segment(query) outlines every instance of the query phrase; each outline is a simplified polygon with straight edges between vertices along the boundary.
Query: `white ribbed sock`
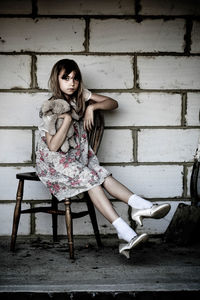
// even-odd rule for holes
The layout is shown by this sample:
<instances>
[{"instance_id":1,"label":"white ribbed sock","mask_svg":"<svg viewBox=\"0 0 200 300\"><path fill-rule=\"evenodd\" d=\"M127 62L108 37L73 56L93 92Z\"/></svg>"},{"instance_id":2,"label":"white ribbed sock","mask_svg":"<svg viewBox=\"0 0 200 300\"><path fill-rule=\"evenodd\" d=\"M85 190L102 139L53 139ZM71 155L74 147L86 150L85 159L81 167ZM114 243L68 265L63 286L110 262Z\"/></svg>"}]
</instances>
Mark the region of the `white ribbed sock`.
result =
<instances>
[{"instance_id":1,"label":"white ribbed sock","mask_svg":"<svg viewBox=\"0 0 200 300\"><path fill-rule=\"evenodd\" d=\"M117 232L119 239L122 239L128 242L136 236L137 236L136 232L120 217L119 218L115 220L112 224L115 228L117 231Z\"/></svg>"},{"instance_id":2,"label":"white ribbed sock","mask_svg":"<svg viewBox=\"0 0 200 300\"><path fill-rule=\"evenodd\" d=\"M135 194L131 195L128 201L128 204L132 207L138 209L146 209L152 207L152 203L150 201L146 200Z\"/></svg>"}]
</instances>

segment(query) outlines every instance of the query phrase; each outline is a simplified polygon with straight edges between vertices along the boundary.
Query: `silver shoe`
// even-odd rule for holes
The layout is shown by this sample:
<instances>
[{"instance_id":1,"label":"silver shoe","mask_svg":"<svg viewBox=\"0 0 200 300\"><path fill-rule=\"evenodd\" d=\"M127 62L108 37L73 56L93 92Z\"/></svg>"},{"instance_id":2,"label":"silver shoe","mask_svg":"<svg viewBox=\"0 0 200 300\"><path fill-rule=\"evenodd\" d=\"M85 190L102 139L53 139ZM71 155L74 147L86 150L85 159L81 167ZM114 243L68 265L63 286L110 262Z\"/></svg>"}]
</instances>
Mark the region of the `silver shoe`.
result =
<instances>
[{"instance_id":1,"label":"silver shoe","mask_svg":"<svg viewBox=\"0 0 200 300\"><path fill-rule=\"evenodd\" d=\"M130 258L130 250L135 247L141 243L145 242L148 238L148 235L145 233L143 233L143 234L135 236L129 243L125 244L120 244L119 247L119 253L123 255L128 259Z\"/></svg>"},{"instance_id":2,"label":"silver shoe","mask_svg":"<svg viewBox=\"0 0 200 300\"><path fill-rule=\"evenodd\" d=\"M143 221L142 223L143 218L153 218L158 219L162 218L168 213L171 208L170 204L166 203L167 204L152 204L154 205L150 208L146 209L138 209L132 208L131 216L132 220L136 222L138 225L143 226Z\"/></svg>"}]
</instances>

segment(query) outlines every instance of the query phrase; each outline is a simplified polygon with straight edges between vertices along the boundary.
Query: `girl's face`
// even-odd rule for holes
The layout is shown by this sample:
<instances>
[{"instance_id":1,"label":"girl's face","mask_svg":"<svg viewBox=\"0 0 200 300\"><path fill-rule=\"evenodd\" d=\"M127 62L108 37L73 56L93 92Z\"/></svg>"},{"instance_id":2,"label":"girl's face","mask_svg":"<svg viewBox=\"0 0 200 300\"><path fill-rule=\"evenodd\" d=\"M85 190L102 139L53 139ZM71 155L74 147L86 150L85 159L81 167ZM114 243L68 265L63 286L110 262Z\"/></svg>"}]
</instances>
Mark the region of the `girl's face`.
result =
<instances>
[{"instance_id":1,"label":"girl's face","mask_svg":"<svg viewBox=\"0 0 200 300\"><path fill-rule=\"evenodd\" d=\"M70 74L66 75L64 74L66 73L64 69L62 69L58 77L59 83L60 88L61 90L65 95L68 98L74 94L78 88L79 86L79 81L76 77L76 75L75 71L72 71Z\"/></svg>"}]
</instances>

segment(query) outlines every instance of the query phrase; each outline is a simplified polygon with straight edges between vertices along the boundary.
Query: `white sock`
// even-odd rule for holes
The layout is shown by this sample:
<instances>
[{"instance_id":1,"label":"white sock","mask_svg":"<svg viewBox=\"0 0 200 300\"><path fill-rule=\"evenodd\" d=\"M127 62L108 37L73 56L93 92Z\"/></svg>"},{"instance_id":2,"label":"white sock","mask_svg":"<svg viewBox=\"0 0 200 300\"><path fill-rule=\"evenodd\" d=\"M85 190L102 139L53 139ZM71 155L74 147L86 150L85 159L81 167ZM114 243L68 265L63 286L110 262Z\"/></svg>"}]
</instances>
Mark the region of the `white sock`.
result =
<instances>
[{"instance_id":1,"label":"white sock","mask_svg":"<svg viewBox=\"0 0 200 300\"><path fill-rule=\"evenodd\" d=\"M115 220L112 224L115 228L117 231L117 232L119 239L122 239L128 242L136 236L137 236L136 232L120 217L119 218Z\"/></svg>"},{"instance_id":2,"label":"white sock","mask_svg":"<svg viewBox=\"0 0 200 300\"><path fill-rule=\"evenodd\" d=\"M131 195L128 201L128 204L132 207L138 209L145 209L150 208L152 207L152 203L150 201L146 200L135 194Z\"/></svg>"}]
</instances>

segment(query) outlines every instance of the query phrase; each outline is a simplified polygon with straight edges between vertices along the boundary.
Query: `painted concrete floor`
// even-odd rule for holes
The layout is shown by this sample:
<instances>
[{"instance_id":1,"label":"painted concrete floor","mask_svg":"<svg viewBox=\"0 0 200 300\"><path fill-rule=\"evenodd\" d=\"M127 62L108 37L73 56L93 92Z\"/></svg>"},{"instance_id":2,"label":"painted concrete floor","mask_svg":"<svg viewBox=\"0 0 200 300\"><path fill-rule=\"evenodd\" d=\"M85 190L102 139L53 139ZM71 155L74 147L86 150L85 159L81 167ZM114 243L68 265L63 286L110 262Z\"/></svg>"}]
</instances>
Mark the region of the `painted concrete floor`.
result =
<instances>
[{"instance_id":1,"label":"painted concrete floor","mask_svg":"<svg viewBox=\"0 0 200 300\"><path fill-rule=\"evenodd\" d=\"M17 238L15 254L9 251L10 238L0 238L0 295L4 295L4 299L19 299L10 297L14 293L22 294L31 293L65 293L69 294L83 293L87 292L95 298L95 293L111 293L116 296L119 293L125 293L129 296L139 292L183 292L185 293L190 292L200 297L200 245L198 244L191 246L179 246L165 243L160 239L156 238L152 238L145 244L133 250L129 260L118 254L118 240L112 237L102 238L104 246L102 249L97 249L94 237L75 237L75 260L70 260L67 250L67 243L66 239L62 237L58 243L53 243L51 239L46 237L24 238ZM129 299L124 296L120 299Z\"/></svg>"}]
</instances>

